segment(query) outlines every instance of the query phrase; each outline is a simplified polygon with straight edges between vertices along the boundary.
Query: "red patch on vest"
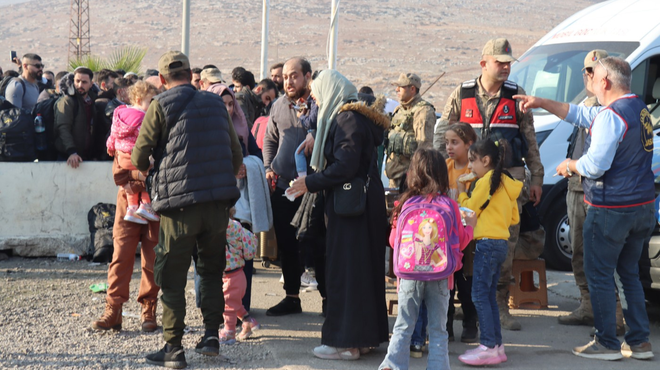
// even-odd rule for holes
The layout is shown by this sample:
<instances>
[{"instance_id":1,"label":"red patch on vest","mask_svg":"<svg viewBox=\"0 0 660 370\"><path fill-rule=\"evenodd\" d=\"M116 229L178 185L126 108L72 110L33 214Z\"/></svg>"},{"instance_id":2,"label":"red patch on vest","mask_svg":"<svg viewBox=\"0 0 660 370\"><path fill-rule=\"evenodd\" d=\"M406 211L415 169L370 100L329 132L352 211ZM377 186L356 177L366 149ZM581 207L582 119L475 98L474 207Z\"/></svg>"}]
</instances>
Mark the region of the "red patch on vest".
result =
<instances>
[{"instance_id":1,"label":"red patch on vest","mask_svg":"<svg viewBox=\"0 0 660 370\"><path fill-rule=\"evenodd\" d=\"M470 118L474 117L473 116L473 110L471 109L466 109L465 113L465 117Z\"/></svg>"}]
</instances>

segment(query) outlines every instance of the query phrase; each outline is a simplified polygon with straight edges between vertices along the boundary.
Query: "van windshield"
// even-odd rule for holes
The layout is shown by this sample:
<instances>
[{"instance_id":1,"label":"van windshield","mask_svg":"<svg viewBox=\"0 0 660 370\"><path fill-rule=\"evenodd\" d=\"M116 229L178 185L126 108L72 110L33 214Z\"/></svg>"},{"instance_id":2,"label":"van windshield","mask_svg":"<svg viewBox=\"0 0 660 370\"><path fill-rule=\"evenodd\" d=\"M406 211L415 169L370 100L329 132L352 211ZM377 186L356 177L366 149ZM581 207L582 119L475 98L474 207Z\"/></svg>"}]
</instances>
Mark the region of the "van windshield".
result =
<instances>
[{"instance_id":1,"label":"van windshield","mask_svg":"<svg viewBox=\"0 0 660 370\"><path fill-rule=\"evenodd\" d=\"M586 42L582 43L572 43L545 45L539 46L528 51L520 58L518 62L513 64L509 79L523 87L528 94L562 102L578 104L587 96L584 86L582 69L586 55L590 50L599 49L606 50L610 56L617 56L625 59L631 53L640 46L638 42ZM548 113L542 110L534 113Z\"/></svg>"}]
</instances>

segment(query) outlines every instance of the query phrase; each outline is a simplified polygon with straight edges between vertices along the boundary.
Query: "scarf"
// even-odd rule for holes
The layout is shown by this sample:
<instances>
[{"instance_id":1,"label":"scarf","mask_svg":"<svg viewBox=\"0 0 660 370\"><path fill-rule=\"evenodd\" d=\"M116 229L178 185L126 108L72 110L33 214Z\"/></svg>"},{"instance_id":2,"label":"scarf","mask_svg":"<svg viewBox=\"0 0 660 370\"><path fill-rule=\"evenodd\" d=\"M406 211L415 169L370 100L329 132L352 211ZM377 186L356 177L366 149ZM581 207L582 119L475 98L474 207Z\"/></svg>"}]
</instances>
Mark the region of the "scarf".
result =
<instances>
[{"instance_id":1,"label":"scarf","mask_svg":"<svg viewBox=\"0 0 660 370\"><path fill-rule=\"evenodd\" d=\"M324 154L325 146L331 124L343 105L349 101L358 99L357 89L347 78L335 70L323 70L312 83L312 93L319 107L317 125L317 132L311 158L311 167L316 171L320 171L324 169L326 165L326 160Z\"/></svg>"},{"instance_id":2,"label":"scarf","mask_svg":"<svg viewBox=\"0 0 660 370\"><path fill-rule=\"evenodd\" d=\"M237 135L242 141L247 149L248 144L249 130L246 118L242 109L236 100L234 92L225 85L220 83L216 83L208 87L207 90L208 91L216 94L221 97L224 91L228 91L234 103L233 113L231 117L232 122Z\"/></svg>"}]
</instances>

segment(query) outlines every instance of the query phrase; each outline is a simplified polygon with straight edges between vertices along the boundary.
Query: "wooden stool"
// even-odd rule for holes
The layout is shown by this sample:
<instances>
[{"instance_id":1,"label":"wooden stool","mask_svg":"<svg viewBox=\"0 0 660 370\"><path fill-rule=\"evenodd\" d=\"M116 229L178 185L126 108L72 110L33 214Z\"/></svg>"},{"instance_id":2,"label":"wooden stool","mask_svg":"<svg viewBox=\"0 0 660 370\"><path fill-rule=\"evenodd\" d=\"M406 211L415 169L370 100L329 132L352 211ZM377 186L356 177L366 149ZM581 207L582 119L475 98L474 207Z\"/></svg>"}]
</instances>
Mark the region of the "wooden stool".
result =
<instances>
[{"instance_id":1,"label":"wooden stool","mask_svg":"<svg viewBox=\"0 0 660 370\"><path fill-rule=\"evenodd\" d=\"M509 308L547 309L548 305L547 284L545 262L542 258L534 260L513 260L512 271L514 278L514 282L510 286ZM539 277L539 287L535 286L534 281L534 272L537 272Z\"/></svg>"}]
</instances>

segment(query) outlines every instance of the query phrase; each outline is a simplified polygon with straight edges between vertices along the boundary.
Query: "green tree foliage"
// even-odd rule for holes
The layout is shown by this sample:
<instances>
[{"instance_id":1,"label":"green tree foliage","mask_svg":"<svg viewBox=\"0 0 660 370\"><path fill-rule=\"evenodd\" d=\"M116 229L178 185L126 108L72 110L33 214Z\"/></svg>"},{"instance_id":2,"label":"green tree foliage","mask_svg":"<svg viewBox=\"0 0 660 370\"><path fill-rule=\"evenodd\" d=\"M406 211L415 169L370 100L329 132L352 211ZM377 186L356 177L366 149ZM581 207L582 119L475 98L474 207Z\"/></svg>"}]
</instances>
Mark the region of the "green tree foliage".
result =
<instances>
[{"instance_id":1,"label":"green tree foliage","mask_svg":"<svg viewBox=\"0 0 660 370\"><path fill-rule=\"evenodd\" d=\"M143 48L136 46L128 46L116 49L106 59L96 55L85 56L80 60L69 60L69 70L72 71L79 67L86 67L95 72L105 68L107 69L114 70L121 69L127 72L140 73L142 62L147 52L147 48Z\"/></svg>"}]
</instances>

